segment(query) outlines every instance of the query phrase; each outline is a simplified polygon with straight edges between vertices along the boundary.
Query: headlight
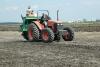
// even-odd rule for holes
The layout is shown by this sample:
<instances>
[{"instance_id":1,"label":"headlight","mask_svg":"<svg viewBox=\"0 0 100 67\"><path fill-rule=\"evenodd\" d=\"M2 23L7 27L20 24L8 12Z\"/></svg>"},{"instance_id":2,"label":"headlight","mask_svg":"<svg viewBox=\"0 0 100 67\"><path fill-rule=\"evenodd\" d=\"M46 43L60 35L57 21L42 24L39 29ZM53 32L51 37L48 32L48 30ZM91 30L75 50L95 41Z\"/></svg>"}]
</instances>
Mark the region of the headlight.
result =
<instances>
[{"instance_id":1,"label":"headlight","mask_svg":"<svg viewBox=\"0 0 100 67\"><path fill-rule=\"evenodd\" d=\"M56 24L59 25L61 24Z\"/></svg>"},{"instance_id":2,"label":"headlight","mask_svg":"<svg viewBox=\"0 0 100 67\"><path fill-rule=\"evenodd\" d=\"M62 22L61 25L63 25Z\"/></svg>"},{"instance_id":3,"label":"headlight","mask_svg":"<svg viewBox=\"0 0 100 67\"><path fill-rule=\"evenodd\" d=\"M57 25L64 25L62 23L58 23Z\"/></svg>"}]
</instances>

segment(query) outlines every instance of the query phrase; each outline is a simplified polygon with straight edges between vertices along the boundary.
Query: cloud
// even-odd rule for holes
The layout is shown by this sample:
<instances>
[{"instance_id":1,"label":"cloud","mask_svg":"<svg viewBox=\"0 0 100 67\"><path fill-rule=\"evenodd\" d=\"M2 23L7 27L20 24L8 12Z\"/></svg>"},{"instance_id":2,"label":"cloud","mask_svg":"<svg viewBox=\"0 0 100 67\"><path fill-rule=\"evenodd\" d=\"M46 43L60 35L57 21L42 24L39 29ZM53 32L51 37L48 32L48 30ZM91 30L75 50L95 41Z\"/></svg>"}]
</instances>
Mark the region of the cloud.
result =
<instances>
[{"instance_id":1,"label":"cloud","mask_svg":"<svg viewBox=\"0 0 100 67\"><path fill-rule=\"evenodd\" d=\"M17 6L9 6L4 8L6 9L4 10L11 11L15 11L19 9L19 7Z\"/></svg>"},{"instance_id":2,"label":"cloud","mask_svg":"<svg viewBox=\"0 0 100 67\"><path fill-rule=\"evenodd\" d=\"M100 1L96 0L84 0L80 2L82 3L80 4L84 4L83 5L88 7L92 7L96 6L100 4Z\"/></svg>"},{"instance_id":3,"label":"cloud","mask_svg":"<svg viewBox=\"0 0 100 67\"><path fill-rule=\"evenodd\" d=\"M32 7L31 5L32 9L37 10L39 7L39 5L32 5Z\"/></svg>"}]
</instances>

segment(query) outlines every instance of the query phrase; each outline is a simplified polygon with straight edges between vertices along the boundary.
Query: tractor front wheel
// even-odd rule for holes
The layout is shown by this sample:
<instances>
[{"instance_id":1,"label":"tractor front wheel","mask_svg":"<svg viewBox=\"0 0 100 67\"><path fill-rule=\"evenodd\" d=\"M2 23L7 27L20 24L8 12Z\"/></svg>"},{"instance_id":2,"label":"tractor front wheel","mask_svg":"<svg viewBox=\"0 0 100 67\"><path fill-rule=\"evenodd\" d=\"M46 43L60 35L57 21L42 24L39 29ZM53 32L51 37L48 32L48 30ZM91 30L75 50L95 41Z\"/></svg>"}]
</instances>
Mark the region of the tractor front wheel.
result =
<instances>
[{"instance_id":1,"label":"tractor front wheel","mask_svg":"<svg viewBox=\"0 0 100 67\"><path fill-rule=\"evenodd\" d=\"M63 29L67 31L63 33L62 38L66 41L72 41L74 38L74 33L72 29L68 27L67 27Z\"/></svg>"},{"instance_id":2,"label":"tractor front wheel","mask_svg":"<svg viewBox=\"0 0 100 67\"><path fill-rule=\"evenodd\" d=\"M41 33L42 41L47 43L48 42L52 42L54 39L54 35L53 31L49 28L46 28L42 30Z\"/></svg>"}]
</instances>

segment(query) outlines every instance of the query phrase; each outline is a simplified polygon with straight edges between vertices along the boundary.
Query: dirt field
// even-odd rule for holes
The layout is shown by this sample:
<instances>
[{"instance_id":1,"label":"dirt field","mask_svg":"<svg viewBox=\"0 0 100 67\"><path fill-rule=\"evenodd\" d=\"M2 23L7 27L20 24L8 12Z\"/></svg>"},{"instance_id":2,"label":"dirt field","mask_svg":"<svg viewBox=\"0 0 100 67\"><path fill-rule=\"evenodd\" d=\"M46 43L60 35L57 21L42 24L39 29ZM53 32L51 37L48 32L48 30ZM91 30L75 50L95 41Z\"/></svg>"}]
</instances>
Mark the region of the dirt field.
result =
<instances>
[{"instance_id":1,"label":"dirt field","mask_svg":"<svg viewBox=\"0 0 100 67\"><path fill-rule=\"evenodd\" d=\"M0 35L0 67L100 67L100 32L79 32L75 33L75 40L71 42L64 42L63 40L60 42L47 43L39 42L28 42L23 39L22 36L19 35L22 33L16 32L7 31L3 32L1 30Z\"/></svg>"}]
</instances>

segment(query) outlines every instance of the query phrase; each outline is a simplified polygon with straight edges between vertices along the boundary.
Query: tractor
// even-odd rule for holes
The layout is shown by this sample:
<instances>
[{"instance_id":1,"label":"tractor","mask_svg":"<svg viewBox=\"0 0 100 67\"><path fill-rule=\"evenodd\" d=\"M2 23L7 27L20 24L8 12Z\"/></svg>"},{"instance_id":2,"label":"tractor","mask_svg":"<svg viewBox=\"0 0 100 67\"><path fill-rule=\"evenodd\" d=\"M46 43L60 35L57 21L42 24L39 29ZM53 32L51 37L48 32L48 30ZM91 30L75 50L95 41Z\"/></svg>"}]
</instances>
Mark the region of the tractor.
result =
<instances>
[{"instance_id":1,"label":"tractor","mask_svg":"<svg viewBox=\"0 0 100 67\"><path fill-rule=\"evenodd\" d=\"M37 16L24 16L26 17L21 16L23 21L23 22L20 26L20 27L22 34L22 35L24 38L25 39L28 41L32 42L37 41L35 42L40 41L42 41L46 43L52 42L55 41L60 41L61 39L61 38L65 40L63 41L72 41L74 38L74 33L72 29L68 27L63 28L65 27L64 26L62 22L60 20L59 22L58 14L59 10L57 10L57 20L56 21L52 20L50 16L49 15L49 11L47 10L38 10L37 12ZM42 16L39 16L39 12L40 14L42 11Z\"/></svg>"}]
</instances>

